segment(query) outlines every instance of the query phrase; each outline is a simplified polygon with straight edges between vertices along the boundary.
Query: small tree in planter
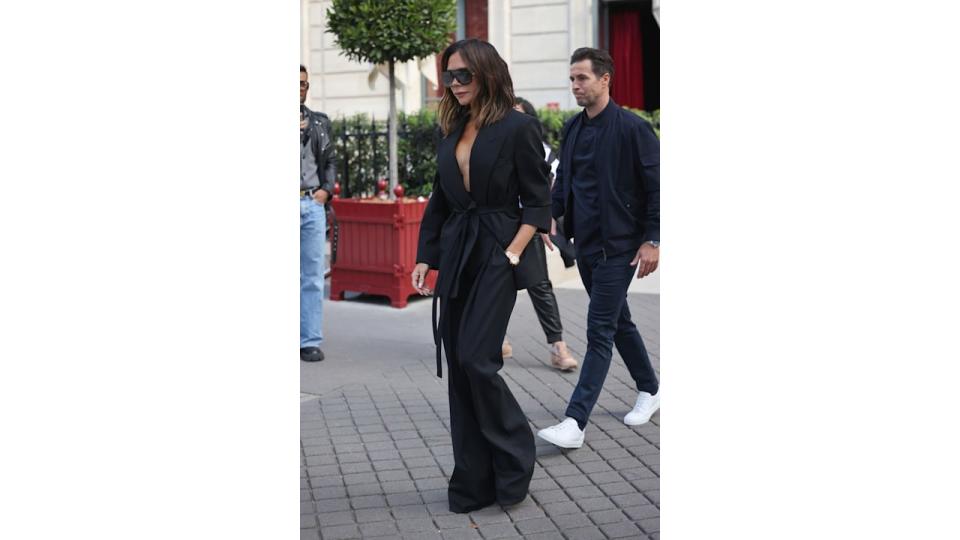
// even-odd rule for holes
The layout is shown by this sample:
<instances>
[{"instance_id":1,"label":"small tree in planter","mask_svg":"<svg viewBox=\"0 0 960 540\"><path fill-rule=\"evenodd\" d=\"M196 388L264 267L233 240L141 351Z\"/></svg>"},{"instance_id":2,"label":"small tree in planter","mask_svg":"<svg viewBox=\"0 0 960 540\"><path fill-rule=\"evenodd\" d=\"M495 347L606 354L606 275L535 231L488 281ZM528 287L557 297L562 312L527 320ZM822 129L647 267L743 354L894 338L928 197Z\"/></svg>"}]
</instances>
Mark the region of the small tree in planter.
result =
<instances>
[{"instance_id":1,"label":"small tree in planter","mask_svg":"<svg viewBox=\"0 0 960 540\"><path fill-rule=\"evenodd\" d=\"M327 12L328 32L335 35L336 43L346 57L355 61L389 65L389 98L390 102L388 127L389 163L389 192L391 196L398 183L396 87L395 64L409 61L418 58L425 58L440 51L448 44L450 34L456 30L456 0L334 0Z\"/></svg>"},{"instance_id":2,"label":"small tree in planter","mask_svg":"<svg viewBox=\"0 0 960 540\"><path fill-rule=\"evenodd\" d=\"M446 46L455 27L455 0L334 0L327 12L328 32L335 35L337 44L348 59L388 65L390 110L388 125L389 165L389 194L394 197L398 183L398 127L395 97L396 84L395 63L429 57ZM400 307L406 305L408 297L415 294L409 276L415 263L418 231L427 202L398 198L394 203L382 204L389 201L337 199L333 202L340 225L341 236L337 262L332 266L330 300L342 300L347 290L389 296L393 306ZM421 167L413 174L427 174L429 167Z\"/></svg>"}]
</instances>

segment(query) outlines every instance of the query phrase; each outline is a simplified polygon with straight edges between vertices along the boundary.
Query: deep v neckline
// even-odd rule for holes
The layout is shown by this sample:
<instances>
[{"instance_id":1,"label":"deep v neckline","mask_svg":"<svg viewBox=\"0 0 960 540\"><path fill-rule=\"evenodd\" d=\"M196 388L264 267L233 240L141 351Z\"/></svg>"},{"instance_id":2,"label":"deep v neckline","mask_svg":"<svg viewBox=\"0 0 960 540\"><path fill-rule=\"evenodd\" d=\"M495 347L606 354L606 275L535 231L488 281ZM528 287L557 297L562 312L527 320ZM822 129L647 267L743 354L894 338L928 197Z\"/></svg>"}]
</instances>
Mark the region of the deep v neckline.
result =
<instances>
[{"instance_id":1,"label":"deep v neckline","mask_svg":"<svg viewBox=\"0 0 960 540\"><path fill-rule=\"evenodd\" d=\"M465 123L454 146L454 160L457 166L457 171L460 177L460 184L465 192L472 198L472 188L474 184L472 174L472 169L471 165L473 155L479 135L479 129L476 129L473 135L473 139L469 146L466 162L467 177L464 176L457 150L466 133L470 124L469 118ZM467 183L469 177L469 187Z\"/></svg>"}]
</instances>

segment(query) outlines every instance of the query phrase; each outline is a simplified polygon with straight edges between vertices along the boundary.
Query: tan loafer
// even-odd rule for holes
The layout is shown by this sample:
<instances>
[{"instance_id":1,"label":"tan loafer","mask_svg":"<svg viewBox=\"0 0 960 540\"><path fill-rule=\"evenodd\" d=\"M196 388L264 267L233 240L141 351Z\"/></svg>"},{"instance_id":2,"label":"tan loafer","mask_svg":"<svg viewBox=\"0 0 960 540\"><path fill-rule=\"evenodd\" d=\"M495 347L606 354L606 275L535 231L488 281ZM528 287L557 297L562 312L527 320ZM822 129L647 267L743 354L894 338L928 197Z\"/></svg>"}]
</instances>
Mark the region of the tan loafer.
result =
<instances>
[{"instance_id":1,"label":"tan loafer","mask_svg":"<svg viewBox=\"0 0 960 540\"><path fill-rule=\"evenodd\" d=\"M577 360L573 358L563 341L558 341L553 344L551 355L551 363L553 367L562 371L571 371L577 368L578 364Z\"/></svg>"},{"instance_id":2,"label":"tan loafer","mask_svg":"<svg viewBox=\"0 0 960 540\"><path fill-rule=\"evenodd\" d=\"M501 353L503 358L509 358L513 356L513 352L512 347L507 338L505 338L502 344L502 348Z\"/></svg>"}]
</instances>

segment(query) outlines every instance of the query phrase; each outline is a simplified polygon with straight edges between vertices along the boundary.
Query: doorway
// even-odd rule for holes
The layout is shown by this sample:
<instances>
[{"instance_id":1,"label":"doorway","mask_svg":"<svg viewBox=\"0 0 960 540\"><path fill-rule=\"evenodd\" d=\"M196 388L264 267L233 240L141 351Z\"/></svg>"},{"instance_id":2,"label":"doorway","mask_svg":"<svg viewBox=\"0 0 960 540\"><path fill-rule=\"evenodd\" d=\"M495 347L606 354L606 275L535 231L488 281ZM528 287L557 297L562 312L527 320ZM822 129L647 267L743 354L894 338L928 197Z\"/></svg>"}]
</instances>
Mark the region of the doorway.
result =
<instances>
[{"instance_id":1,"label":"doorway","mask_svg":"<svg viewBox=\"0 0 960 540\"><path fill-rule=\"evenodd\" d=\"M614 62L615 72L611 93L612 97L619 105L650 111L659 109L659 26L652 12L652 0L640 0L638 1L611 1L603 2L600 7L600 42L602 47L609 51Z\"/></svg>"}]
</instances>

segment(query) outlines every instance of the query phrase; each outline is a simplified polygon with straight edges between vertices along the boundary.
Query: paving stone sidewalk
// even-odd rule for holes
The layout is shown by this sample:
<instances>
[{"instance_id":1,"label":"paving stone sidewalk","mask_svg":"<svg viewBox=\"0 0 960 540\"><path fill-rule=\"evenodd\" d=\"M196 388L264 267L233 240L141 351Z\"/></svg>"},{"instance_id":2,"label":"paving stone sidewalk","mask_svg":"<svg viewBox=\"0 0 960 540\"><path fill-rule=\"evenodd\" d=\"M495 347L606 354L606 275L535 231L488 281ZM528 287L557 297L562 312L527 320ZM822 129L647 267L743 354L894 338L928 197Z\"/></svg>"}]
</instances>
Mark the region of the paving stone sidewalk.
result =
<instances>
[{"instance_id":1,"label":"paving stone sidewalk","mask_svg":"<svg viewBox=\"0 0 960 540\"><path fill-rule=\"evenodd\" d=\"M621 358L616 353L604 389L587 428L585 446L576 450L561 450L537 438L537 462L529 496L522 503L504 508L497 505L469 514L453 514L447 509L446 485L453 466L446 381L435 377L435 359L430 328L430 300L420 298L401 311L388 306L385 300L364 297L357 300L325 303L325 362L301 365L301 538L315 540L354 539L484 539L513 538L582 540L613 538L659 539L659 412L644 426L633 428L623 425L622 417L632 406L637 393ZM550 368L548 348L527 294L521 291L507 332L515 351L501 372L536 431L557 422L562 416L580 371L564 374ZM581 290L556 290L568 345L580 361L585 350L587 295ZM629 294L628 303L659 373L659 295Z\"/></svg>"}]
</instances>

